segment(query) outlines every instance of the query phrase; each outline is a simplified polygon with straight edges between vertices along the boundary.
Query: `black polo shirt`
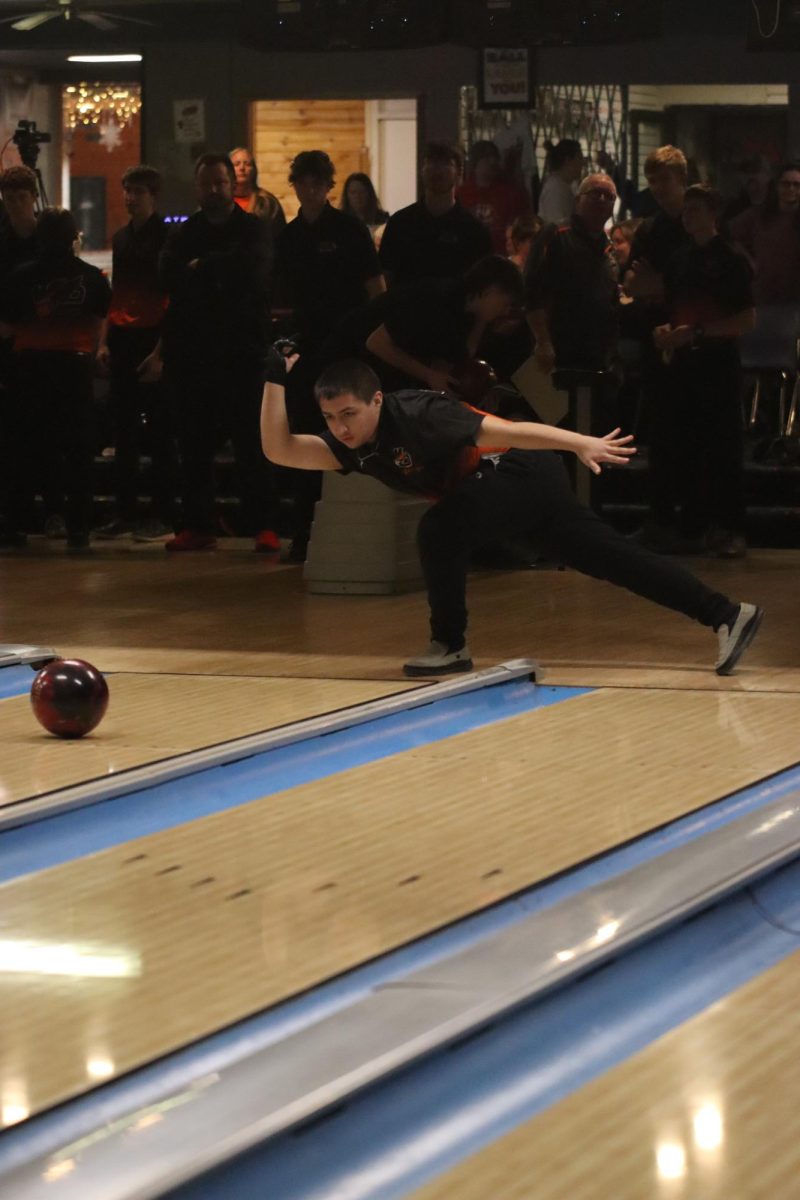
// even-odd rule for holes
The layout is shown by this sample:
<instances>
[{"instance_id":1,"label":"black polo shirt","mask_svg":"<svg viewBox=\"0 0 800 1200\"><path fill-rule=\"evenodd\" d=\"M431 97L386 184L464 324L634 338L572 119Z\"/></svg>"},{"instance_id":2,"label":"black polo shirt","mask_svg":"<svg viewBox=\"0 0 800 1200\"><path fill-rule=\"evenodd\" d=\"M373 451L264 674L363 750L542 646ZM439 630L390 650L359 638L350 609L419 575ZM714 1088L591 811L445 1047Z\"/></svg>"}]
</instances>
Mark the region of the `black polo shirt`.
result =
<instances>
[{"instance_id":1,"label":"black polo shirt","mask_svg":"<svg viewBox=\"0 0 800 1200\"><path fill-rule=\"evenodd\" d=\"M475 318L465 310L466 292L463 283L429 279L423 283L392 289L386 296L383 314L383 323L394 343L409 354L427 364L438 360L455 365L468 357L467 340Z\"/></svg>"},{"instance_id":2,"label":"black polo shirt","mask_svg":"<svg viewBox=\"0 0 800 1200\"><path fill-rule=\"evenodd\" d=\"M655 215L644 220L636 231L632 244L629 261L631 265L640 259L645 259L657 272L664 275L674 255L693 240L684 228L681 216L671 216L660 209Z\"/></svg>"},{"instance_id":3,"label":"black polo shirt","mask_svg":"<svg viewBox=\"0 0 800 1200\"><path fill-rule=\"evenodd\" d=\"M348 447L327 430L320 435L339 461L343 473L359 472L374 477L395 490L431 497L441 497L461 479L475 470L483 452L475 446L475 440L481 427L485 414L437 392L407 390L384 395L376 439L373 443L356 448Z\"/></svg>"},{"instance_id":4,"label":"black polo shirt","mask_svg":"<svg viewBox=\"0 0 800 1200\"><path fill-rule=\"evenodd\" d=\"M21 264L31 261L36 257L37 249L36 231L24 238L19 236L14 230L6 217L0 224L0 279L8 274Z\"/></svg>"},{"instance_id":5,"label":"black polo shirt","mask_svg":"<svg viewBox=\"0 0 800 1200\"><path fill-rule=\"evenodd\" d=\"M281 232L277 245L277 268L281 300L294 310L298 332L313 345L329 334L346 314L364 303L367 297L365 283L381 274L381 266L370 234L366 226L354 216L326 204L318 219L310 223L301 212Z\"/></svg>"},{"instance_id":6,"label":"black polo shirt","mask_svg":"<svg viewBox=\"0 0 800 1200\"><path fill-rule=\"evenodd\" d=\"M393 285L409 283L433 278L447 280L459 279L479 259L492 253L491 235L482 223L458 203L440 217L431 215L424 203L420 201L394 213L387 223L381 243L380 256L384 269L391 274Z\"/></svg>"},{"instance_id":7,"label":"black polo shirt","mask_svg":"<svg viewBox=\"0 0 800 1200\"><path fill-rule=\"evenodd\" d=\"M168 236L169 230L160 214L154 214L137 229L131 221L114 234L112 241L112 300L109 316L110 324L124 328L153 328L162 322L166 305L166 295L159 276L159 258Z\"/></svg>"},{"instance_id":8,"label":"black polo shirt","mask_svg":"<svg viewBox=\"0 0 800 1200\"><path fill-rule=\"evenodd\" d=\"M685 229L680 216L673 217L660 208L654 215L644 220L634 234L629 261L631 266L640 259L644 259L664 278L674 257L693 242ZM634 312L626 312L626 321L641 330L648 342L651 329L668 320L668 311L665 302L642 299L635 299L633 308Z\"/></svg>"},{"instance_id":9,"label":"black polo shirt","mask_svg":"<svg viewBox=\"0 0 800 1200\"><path fill-rule=\"evenodd\" d=\"M754 306L752 271L746 257L721 236L717 236L702 247L692 240L678 251L668 264L665 273L666 304L670 323L674 326L703 327L721 318L733 315ZM738 338L709 338L701 341L696 348L705 354L728 353L738 346Z\"/></svg>"},{"instance_id":10,"label":"black polo shirt","mask_svg":"<svg viewBox=\"0 0 800 1200\"><path fill-rule=\"evenodd\" d=\"M223 225L212 224L200 210L169 233L161 254L159 267L161 283L170 300L164 323L164 345L167 358L190 358L195 363L205 361L232 361L242 354L261 357L269 343L269 296L271 280L272 246L269 224L235 206Z\"/></svg>"},{"instance_id":11,"label":"black polo shirt","mask_svg":"<svg viewBox=\"0 0 800 1200\"><path fill-rule=\"evenodd\" d=\"M525 269L526 310L546 309L558 367L602 369L608 365L616 346L618 334L618 283L617 266L609 239L604 233L593 235L576 215L568 224L545 227L534 243Z\"/></svg>"},{"instance_id":12,"label":"black polo shirt","mask_svg":"<svg viewBox=\"0 0 800 1200\"><path fill-rule=\"evenodd\" d=\"M107 315L110 299L110 286L98 268L74 256L69 249L40 254L35 260L20 265L6 279L0 289L0 320L13 326L14 352L54 352L92 354L95 348L98 320Z\"/></svg>"}]
</instances>

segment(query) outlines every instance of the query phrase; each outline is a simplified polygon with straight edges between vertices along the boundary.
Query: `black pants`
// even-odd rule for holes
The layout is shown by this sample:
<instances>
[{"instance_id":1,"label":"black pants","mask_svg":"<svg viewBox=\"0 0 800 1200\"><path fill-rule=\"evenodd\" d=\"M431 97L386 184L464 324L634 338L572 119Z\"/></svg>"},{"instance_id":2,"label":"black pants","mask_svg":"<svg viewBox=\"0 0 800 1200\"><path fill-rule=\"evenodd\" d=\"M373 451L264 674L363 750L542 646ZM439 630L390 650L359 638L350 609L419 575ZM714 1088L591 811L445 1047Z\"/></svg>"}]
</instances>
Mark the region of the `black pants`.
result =
<instances>
[{"instance_id":1,"label":"black pants","mask_svg":"<svg viewBox=\"0 0 800 1200\"><path fill-rule=\"evenodd\" d=\"M743 533L745 520L742 425L740 407L741 375L736 345L677 351L671 365L663 368L654 376L653 402L650 417L650 497L652 518L661 526L673 525L680 505L680 530L685 537L700 537L712 523L730 532Z\"/></svg>"},{"instance_id":2,"label":"black pants","mask_svg":"<svg viewBox=\"0 0 800 1200\"><path fill-rule=\"evenodd\" d=\"M72 536L87 534L91 525L93 448L91 426L93 395L92 388L94 361L91 355L49 351L30 351L16 355L6 399L6 416L1 470L6 481L6 519L11 529L24 533L31 528L37 477L43 481L42 492L66 498L65 516L68 534Z\"/></svg>"},{"instance_id":3,"label":"black pants","mask_svg":"<svg viewBox=\"0 0 800 1200\"><path fill-rule=\"evenodd\" d=\"M141 384L138 374L139 365L152 351L159 337L159 330L110 326L108 339L110 352L110 397L114 429L116 497L118 515L128 522L136 519L139 472L139 460L143 431L142 419L146 420L152 468L151 488L152 500L152 515L169 524L173 522L177 475L177 462L170 411L165 390L159 383Z\"/></svg>"},{"instance_id":4,"label":"black pants","mask_svg":"<svg viewBox=\"0 0 800 1200\"><path fill-rule=\"evenodd\" d=\"M262 453L260 437L260 411L263 388L261 359L254 356L229 362L196 358L187 351L167 358L167 382L174 397L180 459L180 473L183 508L182 527L197 532L211 535L215 530L214 481L214 460L216 449L226 436L232 440L245 531L252 535L264 529L276 529L278 513L278 500L273 469Z\"/></svg>"},{"instance_id":5,"label":"black pants","mask_svg":"<svg viewBox=\"0 0 800 1200\"><path fill-rule=\"evenodd\" d=\"M467 624L466 581L470 550L492 540L500 529L508 535L532 530L545 553L590 576L608 581L716 629L733 614L729 598L712 591L677 563L652 553L619 534L574 498L561 458L556 453L511 451L503 456L495 468L489 461L428 510L418 528L418 544L428 591L432 638L456 650L463 644Z\"/></svg>"}]
</instances>

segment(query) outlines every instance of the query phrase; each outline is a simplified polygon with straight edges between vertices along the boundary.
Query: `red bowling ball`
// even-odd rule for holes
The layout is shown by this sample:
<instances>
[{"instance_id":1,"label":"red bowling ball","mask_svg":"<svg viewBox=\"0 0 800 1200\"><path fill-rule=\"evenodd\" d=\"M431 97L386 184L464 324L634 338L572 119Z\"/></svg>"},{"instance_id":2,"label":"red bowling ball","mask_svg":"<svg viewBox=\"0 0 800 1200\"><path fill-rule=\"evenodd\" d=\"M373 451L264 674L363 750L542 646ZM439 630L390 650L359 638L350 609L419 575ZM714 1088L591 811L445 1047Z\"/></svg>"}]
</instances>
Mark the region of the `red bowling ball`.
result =
<instances>
[{"instance_id":1,"label":"red bowling ball","mask_svg":"<svg viewBox=\"0 0 800 1200\"><path fill-rule=\"evenodd\" d=\"M34 714L39 722L47 731L61 738L79 738L90 732L100 723L107 709L109 697L108 687L102 674L90 663L76 659L58 659L49 663L36 674L31 689L31 702Z\"/></svg>"},{"instance_id":2,"label":"red bowling ball","mask_svg":"<svg viewBox=\"0 0 800 1200\"><path fill-rule=\"evenodd\" d=\"M471 359L458 364L452 373L455 383L455 389L461 399L471 405L480 405L486 395L497 383L497 377L493 368L483 360Z\"/></svg>"}]
</instances>

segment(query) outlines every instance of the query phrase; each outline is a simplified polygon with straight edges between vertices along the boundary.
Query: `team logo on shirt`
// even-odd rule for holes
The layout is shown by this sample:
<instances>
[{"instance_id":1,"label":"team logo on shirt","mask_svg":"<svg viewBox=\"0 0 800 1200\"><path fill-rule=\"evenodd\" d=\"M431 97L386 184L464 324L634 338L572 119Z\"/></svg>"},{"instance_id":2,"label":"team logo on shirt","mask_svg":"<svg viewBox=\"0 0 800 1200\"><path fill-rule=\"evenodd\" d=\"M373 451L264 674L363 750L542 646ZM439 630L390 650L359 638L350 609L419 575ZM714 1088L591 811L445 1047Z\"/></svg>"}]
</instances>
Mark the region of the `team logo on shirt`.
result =
<instances>
[{"instance_id":1,"label":"team logo on shirt","mask_svg":"<svg viewBox=\"0 0 800 1200\"><path fill-rule=\"evenodd\" d=\"M58 314L68 314L70 310L79 309L85 304L87 296L85 280L82 276L68 276L55 278L33 288L33 298L37 316L45 318Z\"/></svg>"},{"instance_id":2,"label":"team logo on shirt","mask_svg":"<svg viewBox=\"0 0 800 1200\"><path fill-rule=\"evenodd\" d=\"M398 469L406 471L413 468L413 461L409 452L404 447L397 447L392 450L394 464Z\"/></svg>"}]
</instances>

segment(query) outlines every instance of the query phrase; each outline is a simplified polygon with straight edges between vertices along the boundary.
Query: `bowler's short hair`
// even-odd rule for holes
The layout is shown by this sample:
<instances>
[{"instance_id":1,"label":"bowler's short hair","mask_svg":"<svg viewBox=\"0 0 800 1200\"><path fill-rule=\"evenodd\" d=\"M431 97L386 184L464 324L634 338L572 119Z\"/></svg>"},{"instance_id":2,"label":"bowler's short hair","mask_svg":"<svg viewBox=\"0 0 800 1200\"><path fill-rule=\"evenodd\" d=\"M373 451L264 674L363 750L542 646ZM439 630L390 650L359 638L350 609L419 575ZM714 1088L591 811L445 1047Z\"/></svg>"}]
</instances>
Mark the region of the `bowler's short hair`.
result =
<instances>
[{"instance_id":1,"label":"bowler's short hair","mask_svg":"<svg viewBox=\"0 0 800 1200\"><path fill-rule=\"evenodd\" d=\"M236 182L235 170L229 156L221 153L206 153L199 156L195 162L194 171L195 179L202 167L213 167L219 165L223 165L226 169L233 185Z\"/></svg>"},{"instance_id":2,"label":"bowler's short hair","mask_svg":"<svg viewBox=\"0 0 800 1200\"><path fill-rule=\"evenodd\" d=\"M4 192L13 191L29 191L35 198L38 194L37 180L34 171L25 165L16 165L8 168L0 173L0 191Z\"/></svg>"},{"instance_id":3,"label":"bowler's short hair","mask_svg":"<svg viewBox=\"0 0 800 1200\"><path fill-rule=\"evenodd\" d=\"M43 210L37 221L36 235L39 248L43 250L62 249L71 249L79 236L79 231L75 220L70 210L65 208L50 207Z\"/></svg>"},{"instance_id":4,"label":"bowler's short hair","mask_svg":"<svg viewBox=\"0 0 800 1200\"><path fill-rule=\"evenodd\" d=\"M708 183L698 183L689 187L684 194L684 204L690 201L700 201L716 216L720 214L724 207L724 200L722 194Z\"/></svg>"},{"instance_id":5,"label":"bowler's short hair","mask_svg":"<svg viewBox=\"0 0 800 1200\"><path fill-rule=\"evenodd\" d=\"M463 156L459 148L451 143L444 141L430 141L424 147L421 160L430 162L453 163L460 173L463 169Z\"/></svg>"},{"instance_id":6,"label":"bowler's short hair","mask_svg":"<svg viewBox=\"0 0 800 1200\"><path fill-rule=\"evenodd\" d=\"M126 168L122 178L122 185L123 189L133 186L143 186L154 196L158 196L161 189L162 177L160 172L155 168L146 164L140 164Z\"/></svg>"},{"instance_id":7,"label":"bowler's short hair","mask_svg":"<svg viewBox=\"0 0 800 1200\"><path fill-rule=\"evenodd\" d=\"M288 181L292 184L305 177L309 177L326 184L329 188L333 186L335 178L335 166L327 153L321 150L307 150L297 154L290 164Z\"/></svg>"},{"instance_id":8,"label":"bowler's short hair","mask_svg":"<svg viewBox=\"0 0 800 1200\"><path fill-rule=\"evenodd\" d=\"M513 304L522 304L524 289L522 277L516 264L499 255L488 255L475 263L463 276L464 287L468 296L479 296L490 287L495 287L508 294Z\"/></svg>"},{"instance_id":9,"label":"bowler's short hair","mask_svg":"<svg viewBox=\"0 0 800 1200\"><path fill-rule=\"evenodd\" d=\"M669 170L676 174L684 184L688 179L688 165L686 157L680 149L671 145L665 145L650 152L645 159L644 172L646 178L659 173L663 170Z\"/></svg>"},{"instance_id":10,"label":"bowler's short hair","mask_svg":"<svg viewBox=\"0 0 800 1200\"><path fill-rule=\"evenodd\" d=\"M367 364L355 359L349 359L333 363L324 370L315 383L314 394L318 404L345 394L351 394L366 404L381 390L381 384L377 375Z\"/></svg>"}]
</instances>

